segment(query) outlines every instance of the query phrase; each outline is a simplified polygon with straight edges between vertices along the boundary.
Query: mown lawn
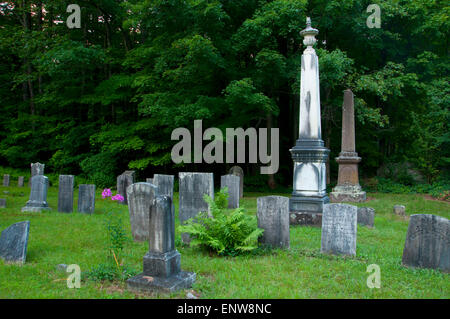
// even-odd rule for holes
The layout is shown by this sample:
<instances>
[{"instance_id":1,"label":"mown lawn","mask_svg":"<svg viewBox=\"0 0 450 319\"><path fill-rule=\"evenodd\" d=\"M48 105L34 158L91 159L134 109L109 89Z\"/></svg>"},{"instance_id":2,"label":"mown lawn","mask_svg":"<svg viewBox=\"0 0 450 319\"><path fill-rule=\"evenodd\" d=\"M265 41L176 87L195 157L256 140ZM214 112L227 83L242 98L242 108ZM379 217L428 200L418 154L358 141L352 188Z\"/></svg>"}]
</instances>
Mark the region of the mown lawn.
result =
<instances>
[{"instance_id":1,"label":"mown lawn","mask_svg":"<svg viewBox=\"0 0 450 319\"><path fill-rule=\"evenodd\" d=\"M181 255L182 270L197 272L197 280L192 290L202 298L450 298L450 275L435 270L406 268L400 265L408 221L392 215L393 204L404 204L408 215L421 213L434 214L450 218L450 204L426 199L421 195L368 194L373 199L360 205L376 208L375 229L358 226L357 256L353 258L329 256L320 254L320 228L306 227L291 227L291 249L286 251L277 250L239 257L215 257L196 249L177 245ZM24 213L20 211L28 199L29 188L6 187L0 186L0 198L7 198L7 208L0 208L0 230L20 221L30 220L31 224L27 260L23 266L4 264L0 259L0 298L185 298L186 290L175 294L147 295L136 295L127 291L125 282L98 282L88 279L82 280L80 289L68 289L66 283L67 274L56 269L57 264L78 264L84 272L103 262L107 256L105 219L107 211L116 210L121 212L129 238L126 244L123 263L138 271L142 271L142 258L148 248L148 243L136 243L132 241L127 207L101 198L101 189L97 190L96 212L93 216L76 213L64 214L57 212L57 187L50 187L48 197L49 204L53 211L40 213ZM381 269L381 289L369 289L366 284L368 274L366 270L369 264L378 264ZM240 205L247 208L249 214L256 214L256 197L270 194L246 193ZM77 194L76 190L74 205L76 212ZM174 201L178 211L178 197ZM180 236L177 231L177 244Z\"/></svg>"}]
</instances>

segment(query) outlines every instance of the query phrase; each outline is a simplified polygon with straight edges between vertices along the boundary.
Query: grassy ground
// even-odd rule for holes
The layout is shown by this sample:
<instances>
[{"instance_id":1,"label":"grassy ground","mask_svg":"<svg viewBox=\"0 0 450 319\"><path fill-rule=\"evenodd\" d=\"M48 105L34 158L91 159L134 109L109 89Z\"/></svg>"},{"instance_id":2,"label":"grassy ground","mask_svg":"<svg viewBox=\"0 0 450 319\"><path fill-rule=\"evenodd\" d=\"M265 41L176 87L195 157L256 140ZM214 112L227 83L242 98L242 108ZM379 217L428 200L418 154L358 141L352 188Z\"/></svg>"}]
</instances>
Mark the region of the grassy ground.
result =
<instances>
[{"instance_id":1,"label":"grassy ground","mask_svg":"<svg viewBox=\"0 0 450 319\"><path fill-rule=\"evenodd\" d=\"M275 250L257 255L237 257L213 257L197 249L177 245L181 255L182 270L197 272L197 280L192 290L202 298L450 298L450 275L435 270L406 268L400 265L408 221L392 215L393 204L404 204L408 215L420 213L434 214L450 218L450 204L426 199L421 195L368 194L373 199L360 205L376 208L375 228L358 227L357 256L352 258L320 255L321 228L303 227L291 227L291 250ZM28 199L30 188L0 187L0 198L7 198L7 208L0 208L0 231L14 223L26 220L31 222L27 261L23 266L4 264L0 259L0 298L184 298L186 291L168 295L136 295L127 291L123 282L97 282L88 279L82 280L80 289L68 289L66 283L67 274L56 269L57 264L78 264L82 271L87 271L106 260L106 232L104 223L107 212L113 210L120 211L130 238L131 234L127 207L101 198L101 190L97 190L96 212L92 216L77 213L63 214L57 212L57 187L50 187L48 197L49 204L53 211L40 213L24 213L20 211ZM124 263L140 272L142 268L142 258L148 248L148 243L136 243L129 239L125 247ZM378 264L381 269L381 289L369 289L366 284L368 274L366 270L369 264ZM269 194L246 193L240 205L246 207L249 214L256 214L256 197ZM77 190L74 203L76 211ZM178 211L178 198L175 203Z\"/></svg>"}]
</instances>

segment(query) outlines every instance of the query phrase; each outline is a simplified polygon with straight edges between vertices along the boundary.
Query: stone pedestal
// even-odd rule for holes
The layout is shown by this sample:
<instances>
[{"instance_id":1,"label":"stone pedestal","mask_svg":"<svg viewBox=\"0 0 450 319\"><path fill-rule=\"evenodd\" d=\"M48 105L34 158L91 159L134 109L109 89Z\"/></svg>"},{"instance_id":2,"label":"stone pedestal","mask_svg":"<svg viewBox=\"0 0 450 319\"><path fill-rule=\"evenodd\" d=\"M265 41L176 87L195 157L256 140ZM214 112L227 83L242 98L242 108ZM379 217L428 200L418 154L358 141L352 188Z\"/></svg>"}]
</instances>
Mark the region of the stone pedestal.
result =
<instances>
[{"instance_id":1,"label":"stone pedestal","mask_svg":"<svg viewBox=\"0 0 450 319\"><path fill-rule=\"evenodd\" d=\"M330 194L330 198L332 202L362 202L366 200L366 192L364 192L359 184L358 168L358 164L361 160L358 154L355 150L355 137L354 114L354 107L353 94L351 90L344 90L344 98L342 122L342 140L341 151L338 158L335 159L339 164L338 181L337 185Z\"/></svg>"},{"instance_id":2,"label":"stone pedestal","mask_svg":"<svg viewBox=\"0 0 450 319\"><path fill-rule=\"evenodd\" d=\"M143 257L143 273L140 274L127 280L127 286L129 290L140 292L149 292L153 291L166 292L170 292L191 287L196 278L196 273L181 271L180 262L180 254L175 248L175 217L172 208L171 198L167 196L157 196L154 200L154 204L150 206L149 223L149 252Z\"/></svg>"},{"instance_id":3,"label":"stone pedestal","mask_svg":"<svg viewBox=\"0 0 450 319\"><path fill-rule=\"evenodd\" d=\"M301 68L299 137L294 147L290 150L294 163L293 192L289 202L290 220L290 224L321 226L322 221L321 216L323 209L323 205L330 201L326 193L326 162L330 151L324 147L324 143L321 137L320 93L319 80L319 64L317 55L313 47L316 41L315 37L318 33L318 30L312 28L310 19L307 17L307 28L300 33L305 37L303 42L307 47L302 55Z\"/></svg>"}]
</instances>

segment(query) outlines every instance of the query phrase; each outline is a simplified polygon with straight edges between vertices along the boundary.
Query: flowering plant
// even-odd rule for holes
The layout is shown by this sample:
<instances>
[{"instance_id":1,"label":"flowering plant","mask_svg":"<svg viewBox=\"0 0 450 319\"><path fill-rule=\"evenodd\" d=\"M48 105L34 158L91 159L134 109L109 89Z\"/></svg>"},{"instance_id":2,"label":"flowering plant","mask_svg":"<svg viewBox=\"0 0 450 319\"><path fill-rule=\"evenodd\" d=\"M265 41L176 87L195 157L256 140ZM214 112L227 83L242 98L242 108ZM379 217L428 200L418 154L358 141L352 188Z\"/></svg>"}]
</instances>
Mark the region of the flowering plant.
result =
<instances>
[{"instance_id":1,"label":"flowering plant","mask_svg":"<svg viewBox=\"0 0 450 319\"><path fill-rule=\"evenodd\" d=\"M120 194L115 194L117 195L112 196L112 192L111 189L104 189L102 193L102 198L104 199L109 197L112 199L110 200L122 202L124 201L124 197Z\"/></svg>"}]
</instances>

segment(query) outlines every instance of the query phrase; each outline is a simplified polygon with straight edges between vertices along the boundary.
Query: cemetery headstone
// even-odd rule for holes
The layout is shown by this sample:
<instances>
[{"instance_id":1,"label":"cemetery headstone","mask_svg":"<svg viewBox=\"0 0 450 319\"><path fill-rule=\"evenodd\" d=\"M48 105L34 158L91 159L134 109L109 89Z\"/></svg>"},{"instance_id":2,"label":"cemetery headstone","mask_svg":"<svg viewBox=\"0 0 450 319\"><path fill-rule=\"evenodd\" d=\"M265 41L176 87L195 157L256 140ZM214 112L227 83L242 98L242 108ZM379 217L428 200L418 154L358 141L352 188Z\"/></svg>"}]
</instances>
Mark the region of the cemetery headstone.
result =
<instances>
[{"instance_id":1,"label":"cemetery headstone","mask_svg":"<svg viewBox=\"0 0 450 319\"><path fill-rule=\"evenodd\" d=\"M406 237L402 260L403 265L412 267L425 268L440 269L446 272L450 272L450 220L439 216L428 214L416 214L410 216L410 220Z\"/></svg>"},{"instance_id":2,"label":"cemetery headstone","mask_svg":"<svg viewBox=\"0 0 450 319\"><path fill-rule=\"evenodd\" d=\"M44 175L45 164L43 164L36 162L38 163L32 163L31 166L31 176L29 181L29 185L31 188L32 184L32 178L37 175Z\"/></svg>"},{"instance_id":3,"label":"cemetery headstone","mask_svg":"<svg viewBox=\"0 0 450 319\"><path fill-rule=\"evenodd\" d=\"M6 208L6 199L4 199L0 198L0 208Z\"/></svg>"},{"instance_id":4,"label":"cemetery headstone","mask_svg":"<svg viewBox=\"0 0 450 319\"><path fill-rule=\"evenodd\" d=\"M239 197L241 198L243 197L244 179L244 173L243 169L239 166L234 166L229 170L229 174L235 175L239 177L240 178L239 185Z\"/></svg>"},{"instance_id":5,"label":"cemetery headstone","mask_svg":"<svg viewBox=\"0 0 450 319\"><path fill-rule=\"evenodd\" d=\"M274 247L289 248L290 244L289 217L289 198L281 196L266 196L257 198L257 212L258 228L264 229L263 235L259 238L259 242L264 245L268 245Z\"/></svg>"},{"instance_id":6,"label":"cemetery headstone","mask_svg":"<svg viewBox=\"0 0 450 319\"><path fill-rule=\"evenodd\" d=\"M356 255L357 223L357 207L355 206L344 204L325 204L322 219L321 251L323 253L352 255Z\"/></svg>"},{"instance_id":7,"label":"cemetery headstone","mask_svg":"<svg viewBox=\"0 0 450 319\"><path fill-rule=\"evenodd\" d=\"M153 184L153 178L146 178L146 182L149 183Z\"/></svg>"},{"instance_id":8,"label":"cemetery headstone","mask_svg":"<svg viewBox=\"0 0 450 319\"><path fill-rule=\"evenodd\" d=\"M89 214L93 214L95 210L95 192L96 186L92 184L81 184L80 186L79 184L78 203L78 212L83 213Z\"/></svg>"},{"instance_id":9,"label":"cemetery headstone","mask_svg":"<svg viewBox=\"0 0 450 319\"><path fill-rule=\"evenodd\" d=\"M225 187L227 187L228 191L228 208L234 209L239 207L239 202L240 194L239 196L240 188L240 179L238 176L232 175L223 175L225 176L221 176L221 189Z\"/></svg>"},{"instance_id":10,"label":"cemetery headstone","mask_svg":"<svg viewBox=\"0 0 450 319\"><path fill-rule=\"evenodd\" d=\"M74 184L74 175L60 175L59 178L58 204L58 212L70 213L73 212L73 206Z\"/></svg>"},{"instance_id":11,"label":"cemetery headstone","mask_svg":"<svg viewBox=\"0 0 450 319\"><path fill-rule=\"evenodd\" d=\"M18 179L18 187L24 187L24 176L19 176Z\"/></svg>"},{"instance_id":12,"label":"cemetery headstone","mask_svg":"<svg viewBox=\"0 0 450 319\"><path fill-rule=\"evenodd\" d=\"M10 186L10 176L9 174L5 174L3 178L3 186L7 186L6 187Z\"/></svg>"},{"instance_id":13,"label":"cemetery headstone","mask_svg":"<svg viewBox=\"0 0 450 319\"><path fill-rule=\"evenodd\" d=\"M156 291L159 292L171 292L191 287L196 278L196 274L192 272L186 272L181 270L180 262L181 258L180 254L175 248L175 217L173 213L171 201L168 196L157 196L150 207L149 220L149 250L143 259L143 273L140 274L127 280L127 286L129 290L140 292Z\"/></svg>"},{"instance_id":14,"label":"cemetery headstone","mask_svg":"<svg viewBox=\"0 0 450 319\"><path fill-rule=\"evenodd\" d=\"M156 197L157 189L155 185L148 183L134 183L127 188L128 204L132 234L133 239L136 241L145 241L149 239L149 217L150 207L153 201Z\"/></svg>"},{"instance_id":15,"label":"cemetery headstone","mask_svg":"<svg viewBox=\"0 0 450 319\"><path fill-rule=\"evenodd\" d=\"M157 188L158 190L158 195L167 196L171 199L173 213L175 213L175 208L173 199L174 189L174 176L172 175L154 174L153 183Z\"/></svg>"},{"instance_id":16,"label":"cemetery headstone","mask_svg":"<svg viewBox=\"0 0 450 319\"><path fill-rule=\"evenodd\" d=\"M117 177L117 193L123 196L125 200L121 203L125 205L128 204L127 193L127 188L134 183L135 176L135 172L133 171L125 171L125 172Z\"/></svg>"},{"instance_id":17,"label":"cemetery headstone","mask_svg":"<svg viewBox=\"0 0 450 319\"><path fill-rule=\"evenodd\" d=\"M32 185L29 200L26 204L21 211L24 212L28 211L29 212L40 212L43 210L51 210L48 205L47 201L47 194L48 190L49 182L47 177L42 175L35 175L31 180Z\"/></svg>"},{"instance_id":18,"label":"cemetery headstone","mask_svg":"<svg viewBox=\"0 0 450 319\"><path fill-rule=\"evenodd\" d=\"M393 209L394 214L399 216L403 216L407 215L405 213L406 209L404 205L395 205Z\"/></svg>"},{"instance_id":19,"label":"cemetery headstone","mask_svg":"<svg viewBox=\"0 0 450 319\"><path fill-rule=\"evenodd\" d=\"M187 220L196 216L200 212L209 212L209 205L205 202L203 198L206 193L209 197L214 198L214 188L213 173L203 173L181 172L179 174L179 214L180 224L183 224ZM182 239L184 243L189 243L190 239L189 235L185 233L182 233Z\"/></svg>"},{"instance_id":20,"label":"cemetery headstone","mask_svg":"<svg viewBox=\"0 0 450 319\"><path fill-rule=\"evenodd\" d=\"M20 263L22 264L26 262L27 247L29 235L30 223L28 220L23 222L15 223L1 232L0 239L0 258L7 262L16 263Z\"/></svg>"},{"instance_id":21,"label":"cemetery headstone","mask_svg":"<svg viewBox=\"0 0 450 319\"><path fill-rule=\"evenodd\" d=\"M374 227L374 221L375 211L373 208L367 207L358 207L357 210L357 223L361 225L370 227Z\"/></svg>"}]
</instances>

